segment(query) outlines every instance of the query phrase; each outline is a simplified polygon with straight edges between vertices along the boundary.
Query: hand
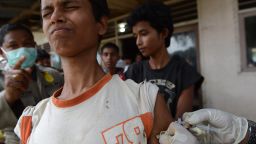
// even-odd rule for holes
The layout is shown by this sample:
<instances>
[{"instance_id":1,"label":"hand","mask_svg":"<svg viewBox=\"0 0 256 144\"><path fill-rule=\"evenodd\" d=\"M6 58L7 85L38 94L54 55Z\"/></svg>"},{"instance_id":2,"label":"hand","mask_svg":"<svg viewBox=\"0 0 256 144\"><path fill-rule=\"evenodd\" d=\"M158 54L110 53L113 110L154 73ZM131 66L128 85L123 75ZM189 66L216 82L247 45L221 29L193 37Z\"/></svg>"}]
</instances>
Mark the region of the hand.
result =
<instances>
[{"instance_id":1,"label":"hand","mask_svg":"<svg viewBox=\"0 0 256 144\"><path fill-rule=\"evenodd\" d=\"M5 98L8 104L12 105L13 103L19 99L22 93L28 89L30 79L32 70L31 68L24 70L26 69L20 69L22 64L25 60L25 57L21 57L19 61L17 62L13 68L8 70L4 72L5 80L4 79L5 91Z\"/></svg>"},{"instance_id":2,"label":"hand","mask_svg":"<svg viewBox=\"0 0 256 144\"><path fill-rule=\"evenodd\" d=\"M162 144L199 144L199 143L195 137L185 128L176 122L172 122L169 126L167 131L162 134L160 134L159 143Z\"/></svg>"},{"instance_id":3,"label":"hand","mask_svg":"<svg viewBox=\"0 0 256 144\"><path fill-rule=\"evenodd\" d=\"M230 113L229 113L214 109L203 109L193 112L184 113L183 118L184 121L192 125L196 125L200 124L205 123L209 124L212 129L214 129L214 132L208 134L211 138L211 142L214 143L226 143L224 144L231 143L235 143L235 144L239 143L243 140L246 135L248 126L248 121L244 118L238 117Z\"/></svg>"}]
</instances>

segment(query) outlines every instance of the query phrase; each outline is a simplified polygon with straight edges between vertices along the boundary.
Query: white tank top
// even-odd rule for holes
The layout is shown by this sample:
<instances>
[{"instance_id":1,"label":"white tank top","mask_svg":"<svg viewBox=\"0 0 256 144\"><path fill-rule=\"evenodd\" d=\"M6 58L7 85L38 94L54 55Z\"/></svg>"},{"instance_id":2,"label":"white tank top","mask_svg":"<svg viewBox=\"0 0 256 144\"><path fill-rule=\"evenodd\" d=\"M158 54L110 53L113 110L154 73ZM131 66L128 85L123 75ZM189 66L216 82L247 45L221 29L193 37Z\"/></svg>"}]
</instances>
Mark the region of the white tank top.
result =
<instances>
[{"instance_id":1,"label":"white tank top","mask_svg":"<svg viewBox=\"0 0 256 144\"><path fill-rule=\"evenodd\" d=\"M90 89L81 95L71 100L59 100L58 97L63 89L56 91L52 97L42 101L35 107L29 107L25 109L15 129L16 134L23 140L23 143L36 144L131 144L142 144L147 143L147 138L150 134L153 124L153 114L158 88L158 87L150 83L145 82L138 84L130 80L122 81L117 74L113 76L106 75Z\"/></svg>"}]
</instances>

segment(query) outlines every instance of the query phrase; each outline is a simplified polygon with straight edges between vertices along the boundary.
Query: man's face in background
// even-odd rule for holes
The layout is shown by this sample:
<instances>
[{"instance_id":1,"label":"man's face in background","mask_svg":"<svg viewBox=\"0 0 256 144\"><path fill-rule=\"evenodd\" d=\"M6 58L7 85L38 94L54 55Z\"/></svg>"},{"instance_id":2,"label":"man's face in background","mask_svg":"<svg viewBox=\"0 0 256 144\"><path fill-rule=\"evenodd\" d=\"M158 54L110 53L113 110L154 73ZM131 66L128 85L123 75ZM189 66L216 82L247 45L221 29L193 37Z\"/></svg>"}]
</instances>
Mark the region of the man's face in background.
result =
<instances>
[{"instance_id":1,"label":"man's face in background","mask_svg":"<svg viewBox=\"0 0 256 144\"><path fill-rule=\"evenodd\" d=\"M119 58L119 54L118 53L115 49L111 48L106 48L108 47L104 48L101 54L102 61L105 67L109 69L114 68L115 68L117 62Z\"/></svg>"}]
</instances>

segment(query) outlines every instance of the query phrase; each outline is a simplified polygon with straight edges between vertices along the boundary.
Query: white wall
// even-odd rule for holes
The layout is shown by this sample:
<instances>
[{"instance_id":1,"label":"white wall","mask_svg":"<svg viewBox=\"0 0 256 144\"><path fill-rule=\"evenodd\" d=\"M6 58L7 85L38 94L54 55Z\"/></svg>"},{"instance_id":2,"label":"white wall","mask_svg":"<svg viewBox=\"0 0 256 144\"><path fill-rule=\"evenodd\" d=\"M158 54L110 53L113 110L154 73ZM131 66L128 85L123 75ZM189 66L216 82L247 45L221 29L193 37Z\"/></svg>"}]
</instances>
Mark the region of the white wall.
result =
<instances>
[{"instance_id":1,"label":"white wall","mask_svg":"<svg viewBox=\"0 0 256 144\"><path fill-rule=\"evenodd\" d=\"M37 44L38 45L40 45L46 43L48 41L46 37L45 37L43 32L41 31L37 31L39 32L33 32L34 37Z\"/></svg>"},{"instance_id":2,"label":"white wall","mask_svg":"<svg viewBox=\"0 0 256 144\"><path fill-rule=\"evenodd\" d=\"M237 0L198 0L199 28L200 59L201 65L201 72L205 77L205 81L203 85L203 101L204 107L216 108L231 112L248 118L249 119L256 121L256 72L241 72L241 63L239 31Z\"/></svg>"}]
</instances>

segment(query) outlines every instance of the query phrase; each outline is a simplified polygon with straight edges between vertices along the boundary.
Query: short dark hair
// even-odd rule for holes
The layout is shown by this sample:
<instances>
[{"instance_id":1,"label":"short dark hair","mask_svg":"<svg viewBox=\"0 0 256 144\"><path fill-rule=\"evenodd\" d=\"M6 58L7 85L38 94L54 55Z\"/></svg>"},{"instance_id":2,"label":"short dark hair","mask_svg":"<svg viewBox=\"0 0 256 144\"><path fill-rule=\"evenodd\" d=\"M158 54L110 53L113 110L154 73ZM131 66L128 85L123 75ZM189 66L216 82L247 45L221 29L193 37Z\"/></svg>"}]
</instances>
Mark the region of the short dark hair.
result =
<instances>
[{"instance_id":1,"label":"short dark hair","mask_svg":"<svg viewBox=\"0 0 256 144\"><path fill-rule=\"evenodd\" d=\"M94 16L96 21L99 21L101 17L102 18L104 16L109 16L110 13L107 2L106 0L89 0L89 1L91 4Z\"/></svg>"},{"instance_id":2,"label":"short dark hair","mask_svg":"<svg viewBox=\"0 0 256 144\"><path fill-rule=\"evenodd\" d=\"M105 44L101 47L100 52L102 54L104 49L106 48L110 48L113 49L118 53L119 53L119 49L117 45L113 43L110 42Z\"/></svg>"},{"instance_id":3,"label":"short dark hair","mask_svg":"<svg viewBox=\"0 0 256 144\"><path fill-rule=\"evenodd\" d=\"M157 1L149 1L141 5L132 12L128 18L128 24L131 28L141 21L145 21L149 23L156 31L160 33L161 32L166 28L168 29L169 33L165 40L165 47L168 47L170 44L170 37L172 36L173 32L173 23L171 15L171 11L169 7L165 5L161 2Z\"/></svg>"},{"instance_id":4,"label":"short dark hair","mask_svg":"<svg viewBox=\"0 0 256 144\"><path fill-rule=\"evenodd\" d=\"M15 24L7 24L3 25L0 29L0 46L4 45L3 44L5 35L11 31L20 30L22 30L26 32L33 38L34 38L31 30L26 26L22 24L18 23L13 23Z\"/></svg>"}]
</instances>

